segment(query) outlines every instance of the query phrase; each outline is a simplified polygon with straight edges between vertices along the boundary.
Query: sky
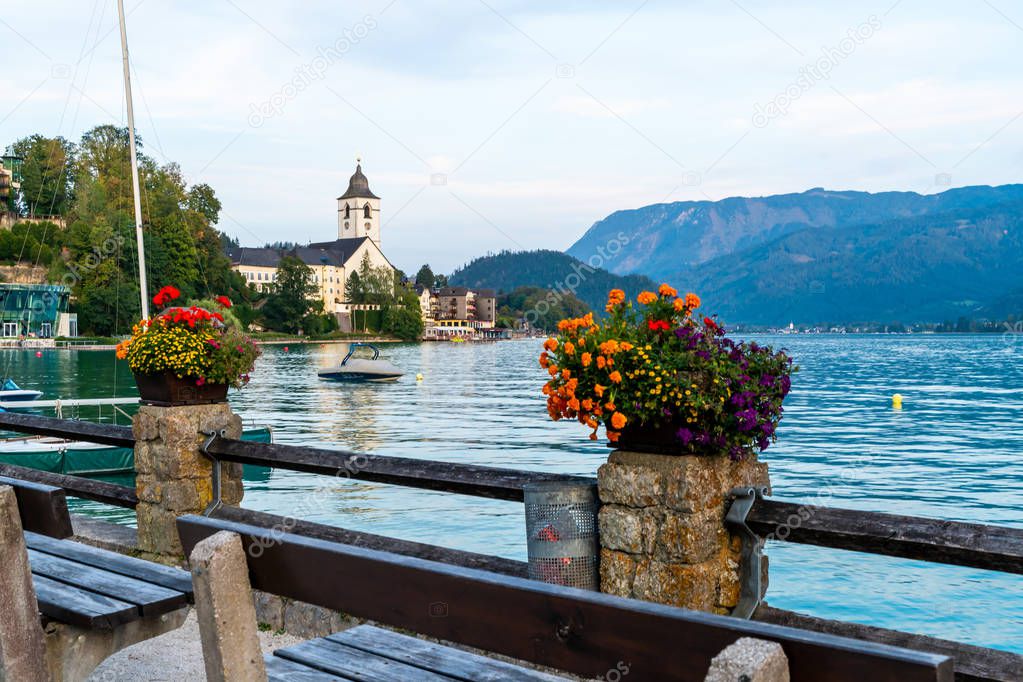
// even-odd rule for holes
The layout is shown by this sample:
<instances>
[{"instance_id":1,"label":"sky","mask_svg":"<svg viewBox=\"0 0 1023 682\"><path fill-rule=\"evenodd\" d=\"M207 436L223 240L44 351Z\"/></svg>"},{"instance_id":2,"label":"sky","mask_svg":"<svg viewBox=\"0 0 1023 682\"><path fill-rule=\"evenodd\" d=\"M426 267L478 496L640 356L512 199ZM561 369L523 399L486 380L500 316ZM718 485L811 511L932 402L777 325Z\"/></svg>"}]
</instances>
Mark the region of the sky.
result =
<instances>
[{"instance_id":1,"label":"sky","mask_svg":"<svg viewBox=\"0 0 1023 682\"><path fill-rule=\"evenodd\" d=\"M320 241L336 238L336 203L360 157L372 190L382 198L382 245L392 263L412 273L425 261L443 273L490 251L568 247L594 223L614 211L663 202L798 192L813 188L934 192L961 186L1020 182L1023 151L1023 5L1009 0L813 2L761 0L670 1L382 0L365 1L125 0L137 127L147 153L160 162L178 162L188 182L211 184L224 204L219 228L250 247L277 240ZM94 125L126 122L115 0L5 0L0 18L0 148L32 132L75 139Z\"/></svg>"}]
</instances>

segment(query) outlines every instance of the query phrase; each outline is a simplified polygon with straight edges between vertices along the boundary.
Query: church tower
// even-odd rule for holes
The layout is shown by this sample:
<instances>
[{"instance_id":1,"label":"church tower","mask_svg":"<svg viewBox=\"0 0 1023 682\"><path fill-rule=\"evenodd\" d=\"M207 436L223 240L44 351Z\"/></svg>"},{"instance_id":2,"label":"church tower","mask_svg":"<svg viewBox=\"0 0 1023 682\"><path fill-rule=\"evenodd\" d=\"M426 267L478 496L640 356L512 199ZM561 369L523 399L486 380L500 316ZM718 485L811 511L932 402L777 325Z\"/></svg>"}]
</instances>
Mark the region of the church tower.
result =
<instances>
[{"instance_id":1,"label":"church tower","mask_svg":"<svg viewBox=\"0 0 1023 682\"><path fill-rule=\"evenodd\" d=\"M380 247L380 199L370 191L368 180L361 170L361 159L358 159L355 173L351 176L347 191L338 198L338 235L339 239L369 237Z\"/></svg>"}]
</instances>

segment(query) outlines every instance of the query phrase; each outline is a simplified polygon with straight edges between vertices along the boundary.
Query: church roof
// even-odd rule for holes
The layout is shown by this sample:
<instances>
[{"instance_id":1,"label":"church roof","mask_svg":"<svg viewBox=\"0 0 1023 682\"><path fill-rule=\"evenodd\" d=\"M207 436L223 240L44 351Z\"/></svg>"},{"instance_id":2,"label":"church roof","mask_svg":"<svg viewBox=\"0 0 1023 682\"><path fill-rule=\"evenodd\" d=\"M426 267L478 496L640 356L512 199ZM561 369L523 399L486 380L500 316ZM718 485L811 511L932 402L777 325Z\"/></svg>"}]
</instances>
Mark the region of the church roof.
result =
<instances>
[{"instance_id":1,"label":"church roof","mask_svg":"<svg viewBox=\"0 0 1023 682\"><path fill-rule=\"evenodd\" d=\"M350 259L363 243L367 241L369 237L357 237L340 239L328 242L311 243L306 246L296 247L291 254L297 257L308 265L333 265L339 267L343 266Z\"/></svg>"},{"instance_id":2,"label":"church roof","mask_svg":"<svg viewBox=\"0 0 1023 682\"><path fill-rule=\"evenodd\" d=\"M369 198L380 199L370 191L368 180L361 170L361 164L357 164L356 172L351 176L347 191L337 199L358 198Z\"/></svg>"}]
</instances>

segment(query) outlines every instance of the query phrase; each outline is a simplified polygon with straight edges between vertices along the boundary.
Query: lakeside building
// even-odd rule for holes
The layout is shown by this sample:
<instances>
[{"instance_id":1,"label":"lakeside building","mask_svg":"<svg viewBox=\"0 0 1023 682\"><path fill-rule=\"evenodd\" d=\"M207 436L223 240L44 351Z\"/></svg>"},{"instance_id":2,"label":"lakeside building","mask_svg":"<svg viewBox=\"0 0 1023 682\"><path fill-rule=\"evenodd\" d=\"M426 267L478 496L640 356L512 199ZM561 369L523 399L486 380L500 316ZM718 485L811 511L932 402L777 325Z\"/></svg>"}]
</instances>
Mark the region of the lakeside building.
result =
<instances>
[{"instance_id":1,"label":"lakeside building","mask_svg":"<svg viewBox=\"0 0 1023 682\"><path fill-rule=\"evenodd\" d=\"M419 297L421 313L425 322L425 338L476 337L497 337L493 332L496 326L496 292L492 289L473 290L466 287L445 287L430 289L417 285L416 290Z\"/></svg>"},{"instance_id":2,"label":"lakeside building","mask_svg":"<svg viewBox=\"0 0 1023 682\"><path fill-rule=\"evenodd\" d=\"M12 215L17 215L17 203L22 180L21 171L23 160L18 156L5 155L0 158L0 214L8 218Z\"/></svg>"},{"instance_id":3,"label":"lakeside building","mask_svg":"<svg viewBox=\"0 0 1023 682\"><path fill-rule=\"evenodd\" d=\"M64 285L9 283L1 283L0 288L0 337L6 340L17 339L51 339L57 336L77 336L77 314L67 313L71 290Z\"/></svg>"},{"instance_id":4,"label":"lakeside building","mask_svg":"<svg viewBox=\"0 0 1023 682\"><path fill-rule=\"evenodd\" d=\"M240 273L252 286L261 291L270 291L276 281L280 260L287 256L298 258L312 270L311 281L318 288L311 298L322 301L325 313L336 315L342 330L351 330L351 313L356 306L346 299L345 289L349 276L358 270L365 256L373 268L385 267L393 273L395 269L381 249L380 198L373 193L359 163L350 179L347 190L337 198L337 240L325 242L316 242L288 249L256 248L237 248L228 251L232 269Z\"/></svg>"}]
</instances>

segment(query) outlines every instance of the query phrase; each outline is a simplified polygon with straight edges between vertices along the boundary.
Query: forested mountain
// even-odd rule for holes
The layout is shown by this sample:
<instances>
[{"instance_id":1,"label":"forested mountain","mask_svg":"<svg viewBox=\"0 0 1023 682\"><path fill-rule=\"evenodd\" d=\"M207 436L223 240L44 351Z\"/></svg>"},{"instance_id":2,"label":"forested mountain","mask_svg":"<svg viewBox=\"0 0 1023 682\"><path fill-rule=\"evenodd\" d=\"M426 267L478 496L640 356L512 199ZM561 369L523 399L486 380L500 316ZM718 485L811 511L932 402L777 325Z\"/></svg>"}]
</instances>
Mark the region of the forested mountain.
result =
<instances>
[{"instance_id":1,"label":"forested mountain","mask_svg":"<svg viewBox=\"0 0 1023 682\"><path fill-rule=\"evenodd\" d=\"M656 284L647 277L640 275L620 276L589 265L563 253L551 250L514 252L507 251L478 258L452 273L449 279L451 285L478 288L493 288L505 294L520 287L539 287L555 291L561 294L571 293L595 310L603 311L609 289L620 288L630 292L656 288Z\"/></svg>"}]
</instances>

